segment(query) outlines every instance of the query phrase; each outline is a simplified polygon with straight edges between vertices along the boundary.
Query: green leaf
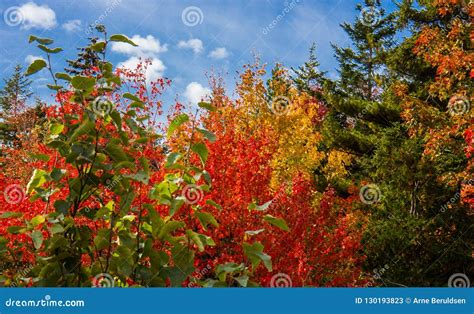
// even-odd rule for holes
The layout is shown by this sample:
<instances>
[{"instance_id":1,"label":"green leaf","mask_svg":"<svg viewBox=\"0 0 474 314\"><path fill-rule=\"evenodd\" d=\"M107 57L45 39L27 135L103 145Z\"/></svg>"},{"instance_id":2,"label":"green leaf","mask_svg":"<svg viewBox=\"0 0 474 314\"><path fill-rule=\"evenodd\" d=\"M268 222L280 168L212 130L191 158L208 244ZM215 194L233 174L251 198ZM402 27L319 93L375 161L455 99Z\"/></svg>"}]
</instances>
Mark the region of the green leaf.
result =
<instances>
[{"instance_id":1,"label":"green leaf","mask_svg":"<svg viewBox=\"0 0 474 314\"><path fill-rule=\"evenodd\" d=\"M137 108L146 109L146 108L142 102L135 101L131 103L130 106L132 108Z\"/></svg>"},{"instance_id":2,"label":"green leaf","mask_svg":"<svg viewBox=\"0 0 474 314\"><path fill-rule=\"evenodd\" d=\"M103 52L104 49L106 44L104 41L101 41L97 42L95 44L91 45L91 49L96 52Z\"/></svg>"},{"instance_id":3,"label":"green leaf","mask_svg":"<svg viewBox=\"0 0 474 314\"><path fill-rule=\"evenodd\" d=\"M210 199L207 199L206 202L206 204L210 205L216 208L220 211L222 210L222 206L214 201Z\"/></svg>"},{"instance_id":4,"label":"green leaf","mask_svg":"<svg viewBox=\"0 0 474 314\"><path fill-rule=\"evenodd\" d=\"M220 264L216 266L215 270L216 274L225 273L229 273L240 272L244 270L245 268L245 264L241 263L242 264L238 264L233 262L231 262L224 264Z\"/></svg>"},{"instance_id":5,"label":"green leaf","mask_svg":"<svg viewBox=\"0 0 474 314\"><path fill-rule=\"evenodd\" d=\"M49 162L50 157L48 155L44 154L29 154L29 156L35 159L47 162L48 160Z\"/></svg>"},{"instance_id":6,"label":"green leaf","mask_svg":"<svg viewBox=\"0 0 474 314\"><path fill-rule=\"evenodd\" d=\"M133 190L129 191L125 192L127 193L122 193L122 195L119 203L120 213L120 214L125 215L130 209L132 203L136 195Z\"/></svg>"},{"instance_id":7,"label":"green leaf","mask_svg":"<svg viewBox=\"0 0 474 314\"><path fill-rule=\"evenodd\" d=\"M140 156L139 161L144 173L148 176L152 175L151 174L150 165L149 160L145 157L141 157Z\"/></svg>"},{"instance_id":8,"label":"green leaf","mask_svg":"<svg viewBox=\"0 0 474 314\"><path fill-rule=\"evenodd\" d=\"M165 168L169 169L170 168L178 161L182 158L182 155L180 153L174 152L169 154L168 153L165 165Z\"/></svg>"},{"instance_id":9,"label":"green leaf","mask_svg":"<svg viewBox=\"0 0 474 314\"><path fill-rule=\"evenodd\" d=\"M56 135L60 134L64 130L64 126L63 124L55 123L50 126L50 130L51 134Z\"/></svg>"},{"instance_id":10,"label":"green leaf","mask_svg":"<svg viewBox=\"0 0 474 314\"><path fill-rule=\"evenodd\" d=\"M194 252L186 247L179 245L175 245L171 250L173 260L175 267L166 270L165 274L169 277L172 286L181 286L183 281L190 275L194 272Z\"/></svg>"},{"instance_id":11,"label":"green leaf","mask_svg":"<svg viewBox=\"0 0 474 314\"><path fill-rule=\"evenodd\" d=\"M136 170L135 169L136 167L134 163L127 160L128 161L121 161L114 164L114 166L113 166L115 170L126 169Z\"/></svg>"},{"instance_id":12,"label":"green leaf","mask_svg":"<svg viewBox=\"0 0 474 314\"><path fill-rule=\"evenodd\" d=\"M114 201L109 201L106 205L100 208L95 214L95 219L108 219L110 215L113 211L114 207Z\"/></svg>"},{"instance_id":13,"label":"green leaf","mask_svg":"<svg viewBox=\"0 0 474 314\"><path fill-rule=\"evenodd\" d=\"M39 44L48 45L54 42L52 39L46 38L40 38L36 36L32 35L29 36L29 41L27 42L32 43L34 41L38 42Z\"/></svg>"},{"instance_id":14,"label":"green leaf","mask_svg":"<svg viewBox=\"0 0 474 314\"><path fill-rule=\"evenodd\" d=\"M32 218L30 222L33 227L35 227L45 222L45 217L42 215L38 215L33 218Z\"/></svg>"},{"instance_id":15,"label":"green leaf","mask_svg":"<svg viewBox=\"0 0 474 314\"><path fill-rule=\"evenodd\" d=\"M272 200L269 201L261 205L260 206L255 203L250 203L248 209L251 210L263 211L267 210L270 205L272 202Z\"/></svg>"},{"instance_id":16,"label":"green leaf","mask_svg":"<svg viewBox=\"0 0 474 314\"><path fill-rule=\"evenodd\" d=\"M37 249L38 250L41 246L43 242L43 235L41 231L36 230L31 233L31 238L32 238L35 249Z\"/></svg>"},{"instance_id":17,"label":"green leaf","mask_svg":"<svg viewBox=\"0 0 474 314\"><path fill-rule=\"evenodd\" d=\"M123 148L117 145L110 143L106 145L105 151L113 160L117 162L130 161L127 155L124 151Z\"/></svg>"},{"instance_id":18,"label":"green leaf","mask_svg":"<svg viewBox=\"0 0 474 314\"><path fill-rule=\"evenodd\" d=\"M139 46L136 44L127 37L125 35L119 34L115 34L111 36L110 36L109 40L111 41L120 42L124 42L136 47L137 46Z\"/></svg>"},{"instance_id":19,"label":"green leaf","mask_svg":"<svg viewBox=\"0 0 474 314\"><path fill-rule=\"evenodd\" d=\"M141 170L137 172L138 173L127 175L128 174L123 175L124 178L128 178L138 182L140 182L144 184L148 184L149 179L149 175L145 172Z\"/></svg>"},{"instance_id":20,"label":"green leaf","mask_svg":"<svg viewBox=\"0 0 474 314\"><path fill-rule=\"evenodd\" d=\"M214 143L216 140L216 135L213 133L205 129L197 128L197 131L204 135L204 137L208 139L211 143Z\"/></svg>"},{"instance_id":21,"label":"green leaf","mask_svg":"<svg viewBox=\"0 0 474 314\"><path fill-rule=\"evenodd\" d=\"M66 173L66 170L62 169L54 168L51 172L50 176L54 181L59 182Z\"/></svg>"},{"instance_id":22,"label":"green leaf","mask_svg":"<svg viewBox=\"0 0 474 314\"><path fill-rule=\"evenodd\" d=\"M184 123L190 120L188 115L183 113L175 117L171 122L168 128L167 132L167 136L170 137L176 130L176 129Z\"/></svg>"},{"instance_id":23,"label":"green leaf","mask_svg":"<svg viewBox=\"0 0 474 314\"><path fill-rule=\"evenodd\" d=\"M54 203L54 207L58 213L67 214L71 205L70 203L64 200L56 200Z\"/></svg>"},{"instance_id":24,"label":"green leaf","mask_svg":"<svg viewBox=\"0 0 474 314\"><path fill-rule=\"evenodd\" d=\"M199 101L198 106L205 109L209 111L216 111L216 108L209 103L207 102L200 102Z\"/></svg>"},{"instance_id":25,"label":"green leaf","mask_svg":"<svg viewBox=\"0 0 474 314\"><path fill-rule=\"evenodd\" d=\"M48 242L47 249L51 251L52 251L58 248L63 248L68 246L69 244L69 243L63 235L59 234L55 234Z\"/></svg>"},{"instance_id":26,"label":"green leaf","mask_svg":"<svg viewBox=\"0 0 474 314\"><path fill-rule=\"evenodd\" d=\"M66 146L67 146L66 142L58 140L54 140L47 143L48 146L57 150L60 150Z\"/></svg>"},{"instance_id":27,"label":"green leaf","mask_svg":"<svg viewBox=\"0 0 474 314\"><path fill-rule=\"evenodd\" d=\"M265 221L285 231L289 231L289 228L286 222L283 218L278 218L268 214L263 217L263 218Z\"/></svg>"},{"instance_id":28,"label":"green leaf","mask_svg":"<svg viewBox=\"0 0 474 314\"><path fill-rule=\"evenodd\" d=\"M173 180L167 179L166 179L159 183L160 184L155 184L150 193L151 200L152 199L157 199L159 200L161 204L171 205L171 196L174 192L178 190L178 186Z\"/></svg>"},{"instance_id":29,"label":"green leaf","mask_svg":"<svg viewBox=\"0 0 474 314\"><path fill-rule=\"evenodd\" d=\"M45 60L41 59L36 59L30 64L26 72L27 77L28 76L33 74L39 71L47 66L47 64Z\"/></svg>"},{"instance_id":30,"label":"green leaf","mask_svg":"<svg viewBox=\"0 0 474 314\"><path fill-rule=\"evenodd\" d=\"M93 78L85 76L76 76L71 79L71 83L74 88L81 90L91 90L94 86L96 82L95 78Z\"/></svg>"},{"instance_id":31,"label":"green leaf","mask_svg":"<svg viewBox=\"0 0 474 314\"><path fill-rule=\"evenodd\" d=\"M110 114L110 115L119 131L123 130L122 129L122 124L121 115L115 110L113 110Z\"/></svg>"},{"instance_id":32,"label":"green leaf","mask_svg":"<svg viewBox=\"0 0 474 314\"><path fill-rule=\"evenodd\" d=\"M116 264L117 272L124 276L124 277L128 277L132 274L133 270L133 266L134 262L133 253L129 248L122 246L120 246L115 249L114 254L113 260L110 265L112 265Z\"/></svg>"},{"instance_id":33,"label":"green leaf","mask_svg":"<svg viewBox=\"0 0 474 314\"><path fill-rule=\"evenodd\" d=\"M172 199L171 202L169 213L170 216L172 216L184 205L185 201L182 199Z\"/></svg>"},{"instance_id":34,"label":"green leaf","mask_svg":"<svg viewBox=\"0 0 474 314\"><path fill-rule=\"evenodd\" d=\"M134 101L142 103L142 100L138 97L130 93L125 93L121 96L123 96L123 98L129 99Z\"/></svg>"},{"instance_id":35,"label":"green leaf","mask_svg":"<svg viewBox=\"0 0 474 314\"><path fill-rule=\"evenodd\" d=\"M0 214L0 219L13 218L18 218L23 216L23 214L19 212L4 212L1 216Z\"/></svg>"},{"instance_id":36,"label":"green leaf","mask_svg":"<svg viewBox=\"0 0 474 314\"><path fill-rule=\"evenodd\" d=\"M247 287L248 282L249 280L249 276L247 275L243 275L241 276L233 278L243 287Z\"/></svg>"},{"instance_id":37,"label":"green leaf","mask_svg":"<svg viewBox=\"0 0 474 314\"><path fill-rule=\"evenodd\" d=\"M210 175L208 171L204 170L203 169L202 174L206 182L210 185L212 184L212 180Z\"/></svg>"},{"instance_id":38,"label":"green leaf","mask_svg":"<svg viewBox=\"0 0 474 314\"><path fill-rule=\"evenodd\" d=\"M191 230L186 230L186 233L191 240L197 245L199 252L203 252L206 245L209 246L215 246L215 242L210 237L203 234L198 233Z\"/></svg>"},{"instance_id":39,"label":"green leaf","mask_svg":"<svg viewBox=\"0 0 474 314\"><path fill-rule=\"evenodd\" d=\"M64 227L59 224L56 223L51 225L51 233L55 234L57 233L61 233L65 231Z\"/></svg>"},{"instance_id":40,"label":"green leaf","mask_svg":"<svg viewBox=\"0 0 474 314\"><path fill-rule=\"evenodd\" d=\"M120 77L114 75L112 76L107 78L107 83L113 83L119 86L121 85L121 81Z\"/></svg>"},{"instance_id":41,"label":"green leaf","mask_svg":"<svg viewBox=\"0 0 474 314\"><path fill-rule=\"evenodd\" d=\"M94 246L95 244L97 250L101 250L109 246L110 240L109 242L110 236L110 229L104 228L100 228L102 229L99 229L96 236L93 241L94 241Z\"/></svg>"},{"instance_id":42,"label":"green leaf","mask_svg":"<svg viewBox=\"0 0 474 314\"><path fill-rule=\"evenodd\" d=\"M33 190L34 189L40 187L46 182L47 182L46 177L45 177L47 173L44 171L40 169L35 169L29 182L27 186L27 194L30 194Z\"/></svg>"},{"instance_id":43,"label":"green leaf","mask_svg":"<svg viewBox=\"0 0 474 314\"><path fill-rule=\"evenodd\" d=\"M132 214L130 215L126 215L121 218L122 221L126 221L131 222L135 220L136 218L136 216Z\"/></svg>"},{"instance_id":44,"label":"green leaf","mask_svg":"<svg viewBox=\"0 0 474 314\"><path fill-rule=\"evenodd\" d=\"M202 143L196 143L191 146L191 150L198 154L200 158L203 165L204 165L208 157L209 153L206 145Z\"/></svg>"},{"instance_id":45,"label":"green leaf","mask_svg":"<svg viewBox=\"0 0 474 314\"><path fill-rule=\"evenodd\" d=\"M264 246L259 242L255 242L254 244L245 243L243 244L244 254L248 257L252 264L252 267L255 268L261 263L259 262L263 262L268 271L272 271L272 266L271 257L267 254L263 252L263 250Z\"/></svg>"},{"instance_id":46,"label":"green leaf","mask_svg":"<svg viewBox=\"0 0 474 314\"><path fill-rule=\"evenodd\" d=\"M57 53L63 51L63 49L59 47L55 48L50 48L42 44L39 44L37 47L44 51L48 53L54 53L52 54Z\"/></svg>"},{"instance_id":47,"label":"green leaf","mask_svg":"<svg viewBox=\"0 0 474 314\"><path fill-rule=\"evenodd\" d=\"M207 230L207 226L210 224L216 227L219 227L219 224L213 215L207 212L196 212L195 215L198 219L205 230Z\"/></svg>"},{"instance_id":48,"label":"green leaf","mask_svg":"<svg viewBox=\"0 0 474 314\"><path fill-rule=\"evenodd\" d=\"M67 73L59 72L55 74L55 77L58 79L66 80L67 81L71 81L71 78Z\"/></svg>"},{"instance_id":49,"label":"green leaf","mask_svg":"<svg viewBox=\"0 0 474 314\"><path fill-rule=\"evenodd\" d=\"M160 239L164 239L169 236L169 234L176 230L184 227L185 226L184 222L176 221L169 221L163 225L158 234L158 236Z\"/></svg>"},{"instance_id":50,"label":"green leaf","mask_svg":"<svg viewBox=\"0 0 474 314\"><path fill-rule=\"evenodd\" d=\"M7 232L13 234L21 234L25 232L26 230L27 229L23 226L10 226L7 228Z\"/></svg>"},{"instance_id":51,"label":"green leaf","mask_svg":"<svg viewBox=\"0 0 474 314\"><path fill-rule=\"evenodd\" d=\"M49 89L57 91L63 88L63 86L59 85L55 85L47 84L47 86Z\"/></svg>"},{"instance_id":52,"label":"green leaf","mask_svg":"<svg viewBox=\"0 0 474 314\"><path fill-rule=\"evenodd\" d=\"M9 241L9 240L2 236L0 236L0 254L2 254L6 253L6 252L8 248L7 249L7 245ZM1 274L0 276L1 278Z\"/></svg>"},{"instance_id":53,"label":"green leaf","mask_svg":"<svg viewBox=\"0 0 474 314\"><path fill-rule=\"evenodd\" d=\"M95 125L93 122L87 119L81 123L81 125L76 128L73 133L70 137L68 141L69 145L70 144L76 140L77 138L81 136L89 133L90 131L94 129Z\"/></svg>"}]
</instances>

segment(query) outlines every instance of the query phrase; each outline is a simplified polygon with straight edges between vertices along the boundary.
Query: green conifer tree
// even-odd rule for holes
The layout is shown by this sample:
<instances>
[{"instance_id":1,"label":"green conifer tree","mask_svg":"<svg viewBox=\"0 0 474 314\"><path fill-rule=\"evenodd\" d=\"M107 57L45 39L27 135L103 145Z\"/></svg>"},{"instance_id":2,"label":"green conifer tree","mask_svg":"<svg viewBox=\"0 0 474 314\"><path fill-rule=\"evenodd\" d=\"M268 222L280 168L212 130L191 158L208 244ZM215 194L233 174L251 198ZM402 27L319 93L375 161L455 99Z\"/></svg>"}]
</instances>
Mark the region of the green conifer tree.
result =
<instances>
[{"instance_id":1,"label":"green conifer tree","mask_svg":"<svg viewBox=\"0 0 474 314\"><path fill-rule=\"evenodd\" d=\"M10 110L19 108L21 104L24 104L29 97L33 94L30 88L32 81L26 77L20 64L15 66L13 73L9 79L4 79L4 87L0 91L0 104L2 111L2 115L8 114Z\"/></svg>"}]
</instances>

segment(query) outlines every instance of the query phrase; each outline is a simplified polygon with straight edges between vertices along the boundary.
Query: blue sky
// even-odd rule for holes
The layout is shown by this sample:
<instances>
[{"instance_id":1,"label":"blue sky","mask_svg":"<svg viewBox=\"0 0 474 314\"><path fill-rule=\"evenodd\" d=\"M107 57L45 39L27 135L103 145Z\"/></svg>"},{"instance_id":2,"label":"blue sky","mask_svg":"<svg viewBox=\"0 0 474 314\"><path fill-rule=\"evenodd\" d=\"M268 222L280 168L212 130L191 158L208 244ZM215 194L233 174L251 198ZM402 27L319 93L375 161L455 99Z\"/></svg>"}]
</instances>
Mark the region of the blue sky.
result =
<instances>
[{"instance_id":1,"label":"blue sky","mask_svg":"<svg viewBox=\"0 0 474 314\"><path fill-rule=\"evenodd\" d=\"M306 60L312 42L317 43L317 54L323 70L328 71L330 75L335 76L337 67L330 42L343 46L348 45L347 37L338 24L346 21L352 22L358 16L355 7L359 0L291 0L281 1L259 0L248 1L228 0L192 1L126 0L45 0L23 1L2 0L0 6L2 18L0 29L0 77L4 78L10 75L15 64L19 63L26 67L31 60L42 55L41 51L27 42L29 34L55 39L55 46L63 47L64 51L55 57L53 66L57 72L62 71L65 64L63 60L75 58L75 48L87 44L88 25L96 23L105 24L109 34L123 33L141 45L135 50L117 44L109 55L110 61L131 67L139 57L153 58L154 64L148 75L152 78L162 76L172 79L172 85L164 96L166 102L173 102L175 98L187 104L206 92L207 84L206 73L212 71L223 74L231 96L237 74L243 64L251 62L256 52L270 67L276 62L282 62L286 67L299 66ZM44 86L48 82L48 73L44 70L34 76L33 90L46 99L50 93ZM393 3L389 0L383 2L389 10L393 9Z\"/></svg>"}]
</instances>

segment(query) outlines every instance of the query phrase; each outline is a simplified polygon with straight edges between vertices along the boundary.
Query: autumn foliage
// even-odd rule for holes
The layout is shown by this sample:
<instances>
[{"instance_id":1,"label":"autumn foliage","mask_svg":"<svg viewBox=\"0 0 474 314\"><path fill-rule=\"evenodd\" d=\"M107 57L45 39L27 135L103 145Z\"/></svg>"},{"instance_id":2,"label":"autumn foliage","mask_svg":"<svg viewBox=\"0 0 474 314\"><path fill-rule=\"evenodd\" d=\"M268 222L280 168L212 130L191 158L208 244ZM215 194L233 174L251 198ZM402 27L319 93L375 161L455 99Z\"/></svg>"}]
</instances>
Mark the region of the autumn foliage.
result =
<instances>
[{"instance_id":1,"label":"autumn foliage","mask_svg":"<svg viewBox=\"0 0 474 314\"><path fill-rule=\"evenodd\" d=\"M385 16L386 25L368 25L356 21L352 32L361 32L359 49L369 57L355 59L355 53L335 46L342 71L340 80L331 80L313 69L318 65L314 55L300 70L292 71L277 63L269 74L258 58L242 69L235 89L236 97L227 96L222 78L210 77L212 95L198 104L165 106L160 99L163 92L172 82L164 78L150 83L145 76L150 60L143 60L135 70L115 68L105 58L108 45L113 41L136 45L124 35L108 35L102 25L97 28L100 37L87 48L92 54L89 67L73 73L54 72L50 62L36 61L26 70L29 76L44 68L51 70L55 102L32 109L21 105L2 117L13 137L2 138L0 184L0 241L1 283L6 286L186 286L190 287L317 286L443 285L450 266L463 268L469 261L472 248L449 244L450 238L464 235L469 231L474 205L473 172L474 136L472 109L473 52L465 47L473 32L465 19L472 19L472 7L461 1L424 1L419 12L405 0L396 13L399 23L394 24L395 15ZM412 35L393 47L389 44L395 31L387 31L380 27L401 27L412 25ZM51 59L61 50L52 46L52 39L29 37ZM17 273L18 264L28 268L28 277ZM426 14L440 23L427 22L419 14ZM439 255L441 266L428 265ZM423 248L418 240L433 244Z\"/></svg>"}]
</instances>

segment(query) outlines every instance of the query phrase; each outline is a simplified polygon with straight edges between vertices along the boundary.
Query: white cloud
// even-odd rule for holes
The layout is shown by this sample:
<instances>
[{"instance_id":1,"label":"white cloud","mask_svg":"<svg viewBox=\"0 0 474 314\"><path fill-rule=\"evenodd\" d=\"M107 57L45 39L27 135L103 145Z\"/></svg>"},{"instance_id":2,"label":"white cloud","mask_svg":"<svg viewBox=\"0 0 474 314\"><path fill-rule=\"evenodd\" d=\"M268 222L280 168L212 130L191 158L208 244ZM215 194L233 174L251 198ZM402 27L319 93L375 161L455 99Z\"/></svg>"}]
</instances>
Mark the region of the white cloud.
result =
<instances>
[{"instance_id":1,"label":"white cloud","mask_svg":"<svg viewBox=\"0 0 474 314\"><path fill-rule=\"evenodd\" d=\"M34 61L39 59L43 60L45 59L39 56L32 55L28 55L25 57L25 61L27 64L31 64Z\"/></svg>"},{"instance_id":2,"label":"white cloud","mask_svg":"<svg viewBox=\"0 0 474 314\"><path fill-rule=\"evenodd\" d=\"M226 48L225 47L216 48L216 49L212 51L211 52L209 55L211 58L220 59L228 58L229 54Z\"/></svg>"},{"instance_id":3,"label":"white cloud","mask_svg":"<svg viewBox=\"0 0 474 314\"><path fill-rule=\"evenodd\" d=\"M159 57L159 53L167 51L167 45L162 45L158 39L151 35L144 37L138 35L134 35L130 39L139 46L135 47L126 43L118 42L112 42L112 51L118 52L129 56L129 59L118 64L118 66L132 70L136 70L138 64L146 59L150 59L151 63L147 68L145 75L148 83L163 77L166 67Z\"/></svg>"},{"instance_id":4,"label":"white cloud","mask_svg":"<svg viewBox=\"0 0 474 314\"><path fill-rule=\"evenodd\" d=\"M139 46L135 47L129 44L120 42L112 42L112 51L113 51L133 56L146 56L151 57L162 52L167 52L167 45L161 45L160 41L150 34L145 37L141 37L140 35L135 35L129 39Z\"/></svg>"},{"instance_id":5,"label":"white cloud","mask_svg":"<svg viewBox=\"0 0 474 314\"><path fill-rule=\"evenodd\" d=\"M29 30L33 28L49 30L56 26L56 15L54 11L46 5L38 5L33 2L29 2L18 7L18 17L22 22L21 28Z\"/></svg>"},{"instance_id":6,"label":"white cloud","mask_svg":"<svg viewBox=\"0 0 474 314\"><path fill-rule=\"evenodd\" d=\"M81 30L81 26L82 24L81 20L76 19L74 20L68 20L66 23L62 24L62 28L69 32L77 32Z\"/></svg>"},{"instance_id":7,"label":"white cloud","mask_svg":"<svg viewBox=\"0 0 474 314\"><path fill-rule=\"evenodd\" d=\"M146 78L148 82L154 81L162 77L166 67L161 60L156 57L152 57L154 58L150 58L151 64L147 68L146 73ZM118 67L125 68L132 70L136 69L138 64L143 60L136 56L132 56L127 60L118 64Z\"/></svg>"},{"instance_id":8,"label":"white cloud","mask_svg":"<svg viewBox=\"0 0 474 314\"><path fill-rule=\"evenodd\" d=\"M201 40L199 39L191 39L187 41L180 41L178 44L178 48L185 49L192 49L194 53L201 53L203 50L203 44Z\"/></svg>"},{"instance_id":9,"label":"white cloud","mask_svg":"<svg viewBox=\"0 0 474 314\"><path fill-rule=\"evenodd\" d=\"M188 101L189 102L193 105L195 105L203 99L211 95L211 90L208 88L203 87L202 85L196 82L191 82L191 83L187 85L184 95Z\"/></svg>"}]
</instances>

